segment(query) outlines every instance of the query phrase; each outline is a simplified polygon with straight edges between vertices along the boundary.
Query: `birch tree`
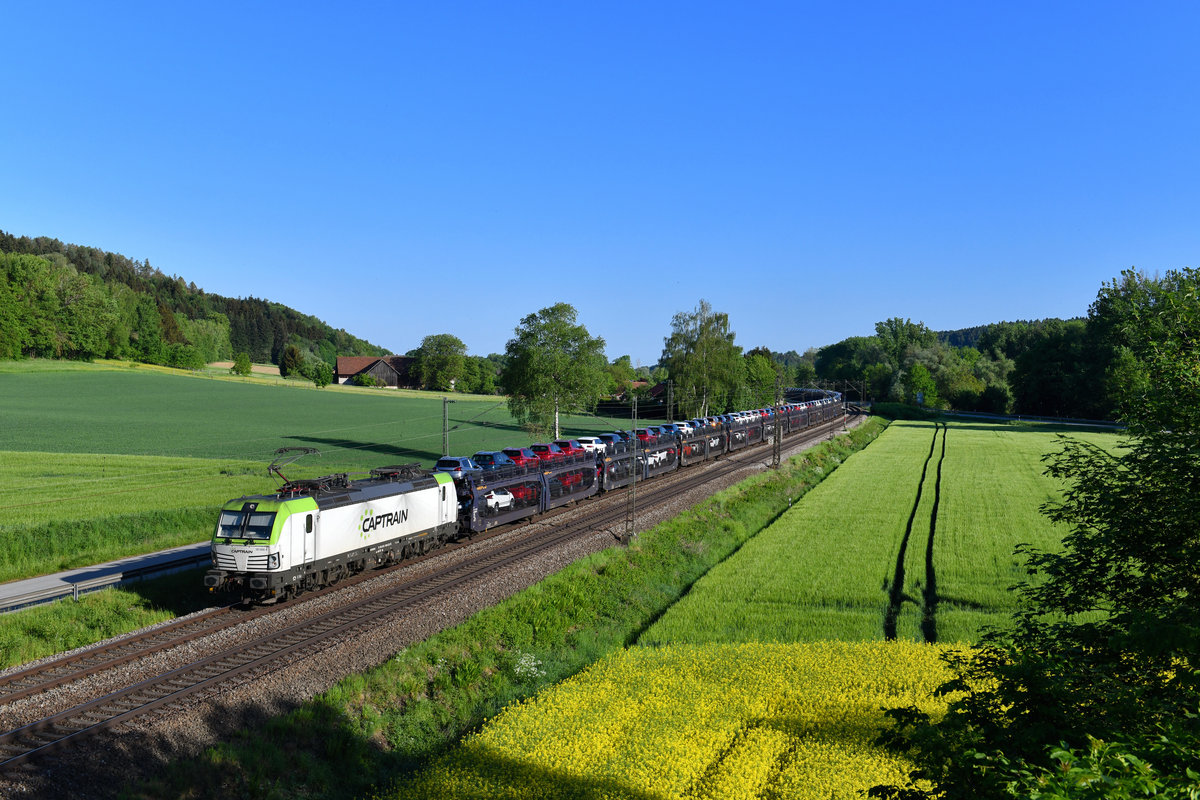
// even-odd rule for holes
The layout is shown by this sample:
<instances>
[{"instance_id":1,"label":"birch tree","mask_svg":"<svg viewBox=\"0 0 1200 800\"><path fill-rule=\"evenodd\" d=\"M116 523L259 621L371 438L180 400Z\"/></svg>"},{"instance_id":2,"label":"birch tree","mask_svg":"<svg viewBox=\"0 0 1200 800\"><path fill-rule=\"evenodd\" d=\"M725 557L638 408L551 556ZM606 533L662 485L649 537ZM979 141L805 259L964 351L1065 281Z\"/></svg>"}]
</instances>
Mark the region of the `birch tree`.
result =
<instances>
[{"instance_id":1,"label":"birch tree","mask_svg":"<svg viewBox=\"0 0 1200 800\"><path fill-rule=\"evenodd\" d=\"M672 318L672 334L664 339L664 348L660 362L666 367L675 386L675 397L686 413L694 413L701 417L724 411L736 392L744 374L740 347L734 344L735 333L729 329L728 314L713 311L709 302L702 299L692 312L679 312Z\"/></svg>"}]
</instances>

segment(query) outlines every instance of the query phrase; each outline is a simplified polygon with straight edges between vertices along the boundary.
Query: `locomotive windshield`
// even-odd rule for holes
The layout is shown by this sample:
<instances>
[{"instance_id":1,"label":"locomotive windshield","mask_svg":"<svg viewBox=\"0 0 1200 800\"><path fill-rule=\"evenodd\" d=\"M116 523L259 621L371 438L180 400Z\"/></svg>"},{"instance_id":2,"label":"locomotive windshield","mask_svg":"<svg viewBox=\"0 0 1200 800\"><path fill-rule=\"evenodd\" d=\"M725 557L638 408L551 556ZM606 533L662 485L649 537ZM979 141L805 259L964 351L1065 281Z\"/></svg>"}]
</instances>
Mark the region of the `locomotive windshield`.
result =
<instances>
[{"instance_id":1,"label":"locomotive windshield","mask_svg":"<svg viewBox=\"0 0 1200 800\"><path fill-rule=\"evenodd\" d=\"M267 512L248 510L223 510L220 515L218 537L257 540L266 540L270 538L275 518L275 512Z\"/></svg>"}]
</instances>

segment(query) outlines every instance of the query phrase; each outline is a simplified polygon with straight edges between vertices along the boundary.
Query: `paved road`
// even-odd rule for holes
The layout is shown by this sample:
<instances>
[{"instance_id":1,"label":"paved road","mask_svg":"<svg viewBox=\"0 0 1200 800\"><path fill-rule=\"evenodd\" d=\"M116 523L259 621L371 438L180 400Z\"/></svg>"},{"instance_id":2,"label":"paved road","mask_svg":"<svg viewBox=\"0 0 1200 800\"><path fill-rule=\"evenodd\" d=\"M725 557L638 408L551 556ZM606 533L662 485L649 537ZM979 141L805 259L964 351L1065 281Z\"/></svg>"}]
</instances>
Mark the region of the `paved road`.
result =
<instances>
[{"instance_id":1,"label":"paved road","mask_svg":"<svg viewBox=\"0 0 1200 800\"><path fill-rule=\"evenodd\" d=\"M203 542L170 549L29 579L0 583L0 613L104 588L199 566L209 563L210 542Z\"/></svg>"}]
</instances>

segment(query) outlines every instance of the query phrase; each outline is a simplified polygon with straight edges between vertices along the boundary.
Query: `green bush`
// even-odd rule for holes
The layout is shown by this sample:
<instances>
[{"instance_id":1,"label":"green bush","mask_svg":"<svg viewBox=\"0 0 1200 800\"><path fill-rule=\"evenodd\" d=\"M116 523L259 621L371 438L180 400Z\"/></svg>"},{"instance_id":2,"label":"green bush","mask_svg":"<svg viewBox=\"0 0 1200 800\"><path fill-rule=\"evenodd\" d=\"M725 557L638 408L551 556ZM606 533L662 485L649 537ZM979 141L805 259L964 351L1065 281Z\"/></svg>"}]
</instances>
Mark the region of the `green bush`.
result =
<instances>
[{"instance_id":1,"label":"green bush","mask_svg":"<svg viewBox=\"0 0 1200 800\"><path fill-rule=\"evenodd\" d=\"M229 369L231 373L237 375L245 377L250 375L252 371L252 365L249 356L246 352L240 352L236 355L233 366Z\"/></svg>"},{"instance_id":2,"label":"green bush","mask_svg":"<svg viewBox=\"0 0 1200 800\"><path fill-rule=\"evenodd\" d=\"M368 373L361 373L350 378L348 382L354 385L364 387L387 387L387 383Z\"/></svg>"},{"instance_id":3,"label":"green bush","mask_svg":"<svg viewBox=\"0 0 1200 800\"><path fill-rule=\"evenodd\" d=\"M333 379L333 371L329 364L324 362L320 362L314 366L311 370L310 378L317 388L322 388L330 384Z\"/></svg>"}]
</instances>

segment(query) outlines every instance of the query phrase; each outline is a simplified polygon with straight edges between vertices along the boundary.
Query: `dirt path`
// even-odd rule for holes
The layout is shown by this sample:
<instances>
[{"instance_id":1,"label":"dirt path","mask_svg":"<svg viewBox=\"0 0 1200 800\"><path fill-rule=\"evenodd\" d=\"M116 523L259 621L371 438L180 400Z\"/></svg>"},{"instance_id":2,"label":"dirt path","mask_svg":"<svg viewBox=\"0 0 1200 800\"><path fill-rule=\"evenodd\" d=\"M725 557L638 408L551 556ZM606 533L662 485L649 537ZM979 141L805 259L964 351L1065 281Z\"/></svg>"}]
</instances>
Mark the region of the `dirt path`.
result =
<instances>
[{"instance_id":1,"label":"dirt path","mask_svg":"<svg viewBox=\"0 0 1200 800\"><path fill-rule=\"evenodd\" d=\"M253 373L266 375L277 376L280 374L277 366L268 364L267 365L253 364L251 368ZM234 362L228 361L211 362L208 366L215 369L231 369Z\"/></svg>"}]
</instances>

